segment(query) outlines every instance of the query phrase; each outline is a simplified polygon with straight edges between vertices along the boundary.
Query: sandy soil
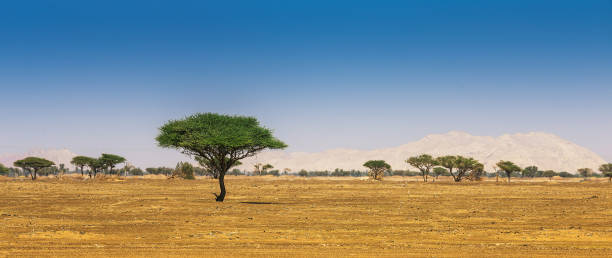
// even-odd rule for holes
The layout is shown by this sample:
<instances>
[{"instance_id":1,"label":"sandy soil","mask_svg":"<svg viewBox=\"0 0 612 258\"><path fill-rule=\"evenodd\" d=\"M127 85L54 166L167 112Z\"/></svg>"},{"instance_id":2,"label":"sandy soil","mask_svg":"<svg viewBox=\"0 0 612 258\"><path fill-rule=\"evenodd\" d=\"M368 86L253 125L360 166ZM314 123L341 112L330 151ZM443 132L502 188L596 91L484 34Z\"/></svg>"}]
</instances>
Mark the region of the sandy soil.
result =
<instances>
[{"instance_id":1,"label":"sandy soil","mask_svg":"<svg viewBox=\"0 0 612 258\"><path fill-rule=\"evenodd\" d=\"M530 257L569 256L612 257L612 185L603 180L576 182L553 181L504 183L484 182L454 184L445 179L434 183L416 182L417 178L389 178L382 182L353 179L332 180L285 177L230 177L227 181L229 194L225 203L214 203L212 192L217 191L217 182L212 180L160 180L110 179L93 181L45 179L34 182L26 180L0 180L0 256L14 257L19 256L210 256L214 257L251 256L267 257L392 256L526 256Z\"/></svg>"}]
</instances>

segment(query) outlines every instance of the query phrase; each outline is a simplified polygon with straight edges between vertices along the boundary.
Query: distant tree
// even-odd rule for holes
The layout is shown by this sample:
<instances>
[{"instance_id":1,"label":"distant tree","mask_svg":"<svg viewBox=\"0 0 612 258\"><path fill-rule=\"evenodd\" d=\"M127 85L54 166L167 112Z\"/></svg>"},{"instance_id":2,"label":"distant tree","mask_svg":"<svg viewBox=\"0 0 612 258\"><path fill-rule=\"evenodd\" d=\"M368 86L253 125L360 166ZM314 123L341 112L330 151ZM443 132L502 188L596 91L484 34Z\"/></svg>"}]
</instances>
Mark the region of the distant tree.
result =
<instances>
[{"instance_id":1,"label":"distant tree","mask_svg":"<svg viewBox=\"0 0 612 258\"><path fill-rule=\"evenodd\" d=\"M290 168L284 168L283 171L283 175L288 175L288 173L292 171Z\"/></svg>"},{"instance_id":2,"label":"distant tree","mask_svg":"<svg viewBox=\"0 0 612 258\"><path fill-rule=\"evenodd\" d=\"M107 167L109 171L109 174L113 174L113 168L118 164L125 162L126 160L125 158L117 155L111 154L102 154L102 155L99 159L105 167Z\"/></svg>"},{"instance_id":3,"label":"distant tree","mask_svg":"<svg viewBox=\"0 0 612 258\"><path fill-rule=\"evenodd\" d=\"M553 179L551 178L557 175L557 173L552 170L545 170L547 171L543 171L542 174L544 177L548 177L550 182Z\"/></svg>"},{"instance_id":4,"label":"distant tree","mask_svg":"<svg viewBox=\"0 0 612 258\"><path fill-rule=\"evenodd\" d=\"M159 174L158 169L153 167L148 167L150 168L146 168L145 171L150 174Z\"/></svg>"},{"instance_id":5,"label":"distant tree","mask_svg":"<svg viewBox=\"0 0 612 258\"><path fill-rule=\"evenodd\" d=\"M529 166L525 168L521 171L521 177L531 177L531 178L535 177L538 171L538 167L536 166Z\"/></svg>"},{"instance_id":6,"label":"distant tree","mask_svg":"<svg viewBox=\"0 0 612 258\"><path fill-rule=\"evenodd\" d=\"M512 162L510 161L505 161L501 160L496 164L501 170L505 172L508 178L508 182L510 182L510 180L512 173L519 172L521 171L521 168Z\"/></svg>"},{"instance_id":7,"label":"distant tree","mask_svg":"<svg viewBox=\"0 0 612 258\"><path fill-rule=\"evenodd\" d=\"M592 176L593 172L593 170L589 168L581 168L577 170L578 174L581 176L586 178Z\"/></svg>"},{"instance_id":8,"label":"distant tree","mask_svg":"<svg viewBox=\"0 0 612 258\"><path fill-rule=\"evenodd\" d=\"M442 167L434 167L432 171L436 179L441 175L449 175L448 170Z\"/></svg>"},{"instance_id":9,"label":"distant tree","mask_svg":"<svg viewBox=\"0 0 612 258\"><path fill-rule=\"evenodd\" d=\"M265 164L262 168L262 172L265 172L269 170L270 169L274 168L275 167L270 164Z\"/></svg>"},{"instance_id":10,"label":"distant tree","mask_svg":"<svg viewBox=\"0 0 612 258\"><path fill-rule=\"evenodd\" d=\"M175 148L187 155L200 157L206 160L212 170L219 174L220 194L215 194L217 202L222 202L226 194L224 179L226 172L235 165L235 162L254 155L265 149L282 149L288 146L273 136L271 130L261 126L255 118L250 117L222 115L211 113L199 113L180 120L170 121L160 128L160 133L156 138L160 146L166 148Z\"/></svg>"},{"instance_id":11,"label":"distant tree","mask_svg":"<svg viewBox=\"0 0 612 258\"><path fill-rule=\"evenodd\" d=\"M472 162L472 166L467 177L468 180L473 181L480 181L482 176L485 172L484 171L484 165L478 162L474 162L473 164Z\"/></svg>"},{"instance_id":12,"label":"distant tree","mask_svg":"<svg viewBox=\"0 0 612 258\"><path fill-rule=\"evenodd\" d=\"M303 169L298 172L298 176L305 177L309 176L308 175L308 172L305 170Z\"/></svg>"},{"instance_id":13,"label":"distant tree","mask_svg":"<svg viewBox=\"0 0 612 258\"><path fill-rule=\"evenodd\" d=\"M557 174L561 177L566 178L570 178L575 176L574 174L564 171L560 172Z\"/></svg>"},{"instance_id":14,"label":"distant tree","mask_svg":"<svg viewBox=\"0 0 612 258\"><path fill-rule=\"evenodd\" d=\"M611 182L612 184L612 163L607 163L609 164L604 164L600 166L599 171L602 172L603 175L609 178L609 182Z\"/></svg>"},{"instance_id":15,"label":"distant tree","mask_svg":"<svg viewBox=\"0 0 612 258\"><path fill-rule=\"evenodd\" d=\"M9 171L9 168L5 167L1 162L0 165L0 175L8 175Z\"/></svg>"},{"instance_id":16,"label":"distant tree","mask_svg":"<svg viewBox=\"0 0 612 258\"><path fill-rule=\"evenodd\" d=\"M430 172L430 171L434 166L438 165L438 163L431 155L425 154L421 154L423 155L407 158L406 162L412 166L420 170L423 178L423 181L426 182L428 181L428 176Z\"/></svg>"},{"instance_id":17,"label":"distant tree","mask_svg":"<svg viewBox=\"0 0 612 258\"><path fill-rule=\"evenodd\" d=\"M456 174L450 173L453 177L455 182L461 182L464 177L469 175L472 171L481 169L482 165L476 160L470 157L456 156L454 158L454 165L456 169Z\"/></svg>"},{"instance_id":18,"label":"distant tree","mask_svg":"<svg viewBox=\"0 0 612 258\"><path fill-rule=\"evenodd\" d=\"M97 176L97 172L98 174L105 166L105 165L101 160L94 158L89 158L91 159L87 160L87 165L90 169L89 170L89 178L92 178L92 173L94 178Z\"/></svg>"},{"instance_id":19,"label":"distant tree","mask_svg":"<svg viewBox=\"0 0 612 258\"><path fill-rule=\"evenodd\" d=\"M37 178L37 174L41 169L48 168L54 165L54 162L42 158L34 157L27 157L27 158L20 160L14 162L14 166L19 167L28 168L31 172L31 177L33 181Z\"/></svg>"},{"instance_id":20,"label":"distant tree","mask_svg":"<svg viewBox=\"0 0 612 258\"><path fill-rule=\"evenodd\" d=\"M12 173L13 176L18 177L19 177L22 172L23 171L19 168L14 167L10 167L9 170L9 177Z\"/></svg>"},{"instance_id":21,"label":"distant tree","mask_svg":"<svg viewBox=\"0 0 612 258\"><path fill-rule=\"evenodd\" d=\"M391 166L388 164L383 160L370 160L363 164L363 166L369 168L370 170L370 177L377 180L381 180L383 176L385 171L391 169Z\"/></svg>"},{"instance_id":22,"label":"distant tree","mask_svg":"<svg viewBox=\"0 0 612 258\"><path fill-rule=\"evenodd\" d=\"M144 175L144 171L140 168L131 168L133 169L129 170L129 173L135 176L140 176Z\"/></svg>"},{"instance_id":23,"label":"distant tree","mask_svg":"<svg viewBox=\"0 0 612 258\"><path fill-rule=\"evenodd\" d=\"M194 169L192 165L190 163L186 162L181 162L177 163L176 168L173 173L173 177L178 177L191 180L195 179L194 174Z\"/></svg>"},{"instance_id":24,"label":"distant tree","mask_svg":"<svg viewBox=\"0 0 612 258\"><path fill-rule=\"evenodd\" d=\"M232 170L231 170L229 174L235 176L241 175L243 173L238 169L234 169Z\"/></svg>"}]
</instances>

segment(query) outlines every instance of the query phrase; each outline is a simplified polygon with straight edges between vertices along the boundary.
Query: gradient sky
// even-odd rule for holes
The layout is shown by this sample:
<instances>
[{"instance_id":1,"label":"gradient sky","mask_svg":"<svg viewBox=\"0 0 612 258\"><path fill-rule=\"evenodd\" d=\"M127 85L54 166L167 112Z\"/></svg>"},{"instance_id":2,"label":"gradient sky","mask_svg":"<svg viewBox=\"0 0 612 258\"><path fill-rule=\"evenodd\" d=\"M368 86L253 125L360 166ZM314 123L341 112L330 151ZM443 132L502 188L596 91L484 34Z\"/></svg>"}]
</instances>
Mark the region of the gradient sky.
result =
<instances>
[{"instance_id":1,"label":"gradient sky","mask_svg":"<svg viewBox=\"0 0 612 258\"><path fill-rule=\"evenodd\" d=\"M175 151L158 149L154 140L158 128L166 121L197 112L215 112L255 116L290 146L289 151L318 151L338 147L368 149L394 146L417 140L428 134L459 130L478 135L539 131L553 133L590 149L612 162L612 1L302 1L24 1L4 1L0 6L0 153L16 153L38 148L67 148L79 154L95 156L102 152L122 154L139 166L170 165L183 157Z\"/></svg>"}]
</instances>

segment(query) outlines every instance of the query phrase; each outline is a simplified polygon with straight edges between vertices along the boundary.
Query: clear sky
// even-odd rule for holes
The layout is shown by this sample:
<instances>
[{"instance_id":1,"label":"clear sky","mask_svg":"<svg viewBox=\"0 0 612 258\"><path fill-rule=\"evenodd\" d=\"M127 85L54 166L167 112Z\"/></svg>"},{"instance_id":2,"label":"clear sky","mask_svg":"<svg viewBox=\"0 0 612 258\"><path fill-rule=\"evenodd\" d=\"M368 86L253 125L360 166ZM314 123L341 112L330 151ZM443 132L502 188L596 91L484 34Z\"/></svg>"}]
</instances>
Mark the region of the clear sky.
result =
<instances>
[{"instance_id":1,"label":"clear sky","mask_svg":"<svg viewBox=\"0 0 612 258\"><path fill-rule=\"evenodd\" d=\"M538 131L553 133L594 151L612 162L612 0L571 1L211 1L4 1L0 6L0 153L14 153L36 148L67 148L79 154L94 155L105 152L122 154L139 165L169 165L181 156L174 151L158 149L154 141L158 128L166 121L197 112L214 112L255 116L290 146L289 151L318 151L338 147L368 149L394 146L417 140L428 134L458 130L477 135Z\"/></svg>"}]
</instances>

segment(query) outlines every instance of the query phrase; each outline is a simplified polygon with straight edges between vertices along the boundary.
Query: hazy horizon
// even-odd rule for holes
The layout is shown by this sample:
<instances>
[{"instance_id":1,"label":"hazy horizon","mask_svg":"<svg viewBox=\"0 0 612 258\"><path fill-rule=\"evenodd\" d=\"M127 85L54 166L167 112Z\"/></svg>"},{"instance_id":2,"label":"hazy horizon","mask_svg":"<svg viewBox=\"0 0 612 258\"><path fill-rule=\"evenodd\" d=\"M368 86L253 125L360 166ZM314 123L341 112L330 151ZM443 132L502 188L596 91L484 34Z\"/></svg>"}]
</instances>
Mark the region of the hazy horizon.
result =
<instances>
[{"instance_id":1,"label":"hazy horizon","mask_svg":"<svg viewBox=\"0 0 612 258\"><path fill-rule=\"evenodd\" d=\"M365 3L352 1L292 3L265 1L236 4L212 2L131 2L107 1L99 3L72 1L53 3L38 1L4 3L0 11L0 55L0 125L0 153L19 153L34 149L65 148L80 154L118 153L132 160L188 159L177 151L160 149L154 141L158 129L164 122L199 112L212 112L253 116L289 145L288 151L316 152L336 148L373 149L395 146L415 141L429 134L463 131L475 135L496 136L507 133L547 132L594 151L606 160L612 161L612 123L610 119L612 88L612 2L602 0L589 2L553 1L394 2Z\"/></svg>"}]
</instances>

